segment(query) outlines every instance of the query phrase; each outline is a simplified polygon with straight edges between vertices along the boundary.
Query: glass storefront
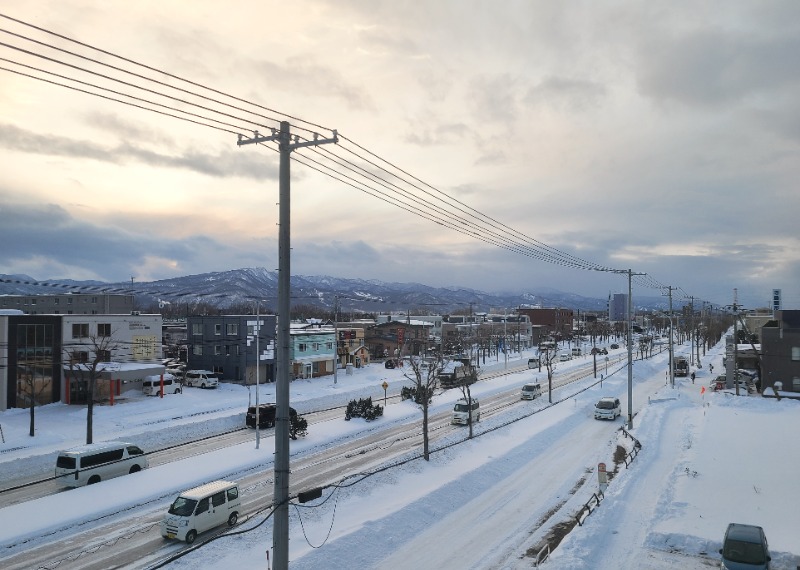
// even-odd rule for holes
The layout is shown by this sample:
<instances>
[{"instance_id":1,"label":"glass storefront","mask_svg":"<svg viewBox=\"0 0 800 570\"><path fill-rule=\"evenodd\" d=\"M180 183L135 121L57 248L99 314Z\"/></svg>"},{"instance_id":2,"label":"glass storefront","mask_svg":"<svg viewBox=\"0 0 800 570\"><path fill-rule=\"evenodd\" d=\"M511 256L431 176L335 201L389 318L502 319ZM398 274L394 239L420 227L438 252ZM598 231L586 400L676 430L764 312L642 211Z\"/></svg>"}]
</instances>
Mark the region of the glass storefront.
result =
<instances>
[{"instance_id":1,"label":"glass storefront","mask_svg":"<svg viewBox=\"0 0 800 570\"><path fill-rule=\"evenodd\" d=\"M53 378L54 362L53 358L54 332L54 324L17 324L16 359L17 363L16 378L17 382L16 407L29 407L32 399L38 405L53 403L54 383L59 380Z\"/></svg>"}]
</instances>

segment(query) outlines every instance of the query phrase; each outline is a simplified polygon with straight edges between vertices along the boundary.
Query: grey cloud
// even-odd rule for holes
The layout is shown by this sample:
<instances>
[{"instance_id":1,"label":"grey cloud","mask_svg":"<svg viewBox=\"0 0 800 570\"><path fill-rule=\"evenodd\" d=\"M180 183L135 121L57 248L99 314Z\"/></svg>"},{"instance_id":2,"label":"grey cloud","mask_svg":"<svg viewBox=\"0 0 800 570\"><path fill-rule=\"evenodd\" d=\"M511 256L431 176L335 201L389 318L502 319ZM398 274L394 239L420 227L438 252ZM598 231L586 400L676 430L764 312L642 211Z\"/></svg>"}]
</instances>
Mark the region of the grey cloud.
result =
<instances>
[{"instance_id":1,"label":"grey cloud","mask_svg":"<svg viewBox=\"0 0 800 570\"><path fill-rule=\"evenodd\" d=\"M113 147L103 147L91 142L50 135L42 135L27 131L10 124L0 124L0 146L13 150L29 153L77 158L86 158L118 164L131 160L154 166L188 170L219 178L237 176L258 180L277 179L277 166L275 157L261 152L225 151L215 155L192 150L187 150L175 155L167 155L126 143Z\"/></svg>"},{"instance_id":2,"label":"grey cloud","mask_svg":"<svg viewBox=\"0 0 800 570\"><path fill-rule=\"evenodd\" d=\"M800 50L800 40L795 36L760 37L743 32L726 32L719 30L689 32L681 36L648 38L641 46L637 81L641 92L654 99L706 107L726 103L739 103L749 98L777 91L789 86L797 86L800 75L800 60L796 55Z\"/></svg>"},{"instance_id":3,"label":"grey cloud","mask_svg":"<svg viewBox=\"0 0 800 570\"><path fill-rule=\"evenodd\" d=\"M257 61L252 64L254 76L263 78L270 90L280 89L291 92L302 92L305 97L317 97L338 99L352 109L372 111L377 108L364 89L350 83L340 74L331 68L315 64L309 57L294 57L283 65L264 60Z\"/></svg>"},{"instance_id":4,"label":"grey cloud","mask_svg":"<svg viewBox=\"0 0 800 570\"><path fill-rule=\"evenodd\" d=\"M136 140L148 142L171 147L175 145L174 139L165 133L145 126L145 123L136 123L122 119L118 114L91 112L86 114L86 122L89 124L127 140Z\"/></svg>"},{"instance_id":5,"label":"grey cloud","mask_svg":"<svg viewBox=\"0 0 800 570\"><path fill-rule=\"evenodd\" d=\"M530 88L524 98L525 104L538 105L547 105L556 109L579 110L585 110L599 106L606 93L605 87L601 84L586 80L552 76L545 79L535 86Z\"/></svg>"},{"instance_id":6,"label":"grey cloud","mask_svg":"<svg viewBox=\"0 0 800 570\"><path fill-rule=\"evenodd\" d=\"M510 75L506 74L477 77L470 82L468 97L476 112L476 120L480 122L490 121L509 124L515 121L519 112L519 107L515 91L515 81Z\"/></svg>"},{"instance_id":7,"label":"grey cloud","mask_svg":"<svg viewBox=\"0 0 800 570\"><path fill-rule=\"evenodd\" d=\"M434 146L461 142L465 138L474 134L472 130L465 124L461 123L452 123L450 124L442 124L429 129L418 129L406 135L404 140L409 143L421 146Z\"/></svg>"}]
</instances>

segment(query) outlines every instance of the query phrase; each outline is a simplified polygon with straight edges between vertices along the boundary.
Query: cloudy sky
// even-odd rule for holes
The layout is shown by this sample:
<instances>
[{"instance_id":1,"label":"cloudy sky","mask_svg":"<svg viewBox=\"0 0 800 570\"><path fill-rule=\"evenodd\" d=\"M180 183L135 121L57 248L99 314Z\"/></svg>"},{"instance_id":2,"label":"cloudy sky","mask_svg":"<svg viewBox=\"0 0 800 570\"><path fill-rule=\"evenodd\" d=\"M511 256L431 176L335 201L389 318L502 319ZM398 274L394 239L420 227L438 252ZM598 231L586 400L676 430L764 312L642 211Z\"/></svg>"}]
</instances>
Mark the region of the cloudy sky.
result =
<instances>
[{"instance_id":1,"label":"cloudy sky","mask_svg":"<svg viewBox=\"0 0 800 570\"><path fill-rule=\"evenodd\" d=\"M800 2L636 2L350 1L126 2L6 0L0 20L0 273L23 273L38 279L150 280L245 267L277 268L278 162L275 144L238 146L236 133L264 132L286 119L301 137L342 135L339 145L295 150L292 165L292 273L470 287L488 291L525 291L548 287L598 297L628 289L624 276L585 268L631 269L648 275L634 282L634 294L658 295L657 284L721 305L731 304L735 288L746 307L767 306L773 288L782 288L785 309L800 306L799 174L800 106ZM8 19L8 16L129 59L124 61ZM345 174L334 177L331 155L345 161ZM137 62L195 83L191 84L139 67ZM355 184L356 170L381 178ZM417 197L400 208L393 200L413 193ZM385 174L395 167L403 170L402 181ZM130 104L93 96L75 89L98 93ZM73 86L72 90L20 74ZM136 108L131 103L183 118Z\"/></svg>"}]
</instances>

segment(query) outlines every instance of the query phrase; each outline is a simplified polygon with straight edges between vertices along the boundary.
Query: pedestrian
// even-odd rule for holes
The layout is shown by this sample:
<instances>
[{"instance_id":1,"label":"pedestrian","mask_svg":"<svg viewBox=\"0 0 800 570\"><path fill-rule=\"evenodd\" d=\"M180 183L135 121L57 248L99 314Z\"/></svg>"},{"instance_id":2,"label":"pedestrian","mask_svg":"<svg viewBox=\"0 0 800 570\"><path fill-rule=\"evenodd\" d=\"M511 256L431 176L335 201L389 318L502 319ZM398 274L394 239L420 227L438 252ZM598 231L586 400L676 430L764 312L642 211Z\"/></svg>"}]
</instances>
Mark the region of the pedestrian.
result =
<instances>
[{"instance_id":1,"label":"pedestrian","mask_svg":"<svg viewBox=\"0 0 800 570\"><path fill-rule=\"evenodd\" d=\"M714 374L713 373L713 364L709 364L709 367L710 373Z\"/></svg>"},{"instance_id":2,"label":"pedestrian","mask_svg":"<svg viewBox=\"0 0 800 570\"><path fill-rule=\"evenodd\" d=\"M695 374L693 371L691 374L691 378L693 385L695 382Z\"/></svg>"}]
</instances>

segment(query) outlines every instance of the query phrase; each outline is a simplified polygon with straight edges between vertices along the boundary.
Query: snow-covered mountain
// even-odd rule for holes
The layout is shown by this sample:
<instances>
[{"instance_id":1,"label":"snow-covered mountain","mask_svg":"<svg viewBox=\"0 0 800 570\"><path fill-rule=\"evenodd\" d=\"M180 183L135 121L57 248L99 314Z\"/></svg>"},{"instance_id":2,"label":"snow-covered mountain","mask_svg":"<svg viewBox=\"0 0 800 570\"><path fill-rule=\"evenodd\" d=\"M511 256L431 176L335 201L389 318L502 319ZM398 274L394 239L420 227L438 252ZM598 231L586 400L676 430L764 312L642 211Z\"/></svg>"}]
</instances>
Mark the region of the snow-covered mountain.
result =
<instances>
[{"instance_id":1,"label":"snow-covered mountain","mask_svg":"<svg viewBox=\"0 0 800 570\"><path fill-rule=\"evenodd\" d=\"M337 298L341 310L361 312L428 311L436 313L447 313L472 306L473 311L480 312L525 306L561 307L587 311L606 311L607 298L592 298L559 291L543 286L538 291L520 292L488 292L462 287L434 287L418 283L389 283L378 280L348 279L329 276L308 276L294 275L291 280L293 305L309 305L332 308ZM51 280L39 281L24 275L0 275L0 294L44 294L62 292L102 292L135 294L138 306L147 307L161 302L178 303L193 303L201 301L220 308L263 300L265 309L277 306L278 273L261 268L244 268L226 271L185 276L149 282L136 282L104 283L96 281ZM664 297L638 297L634 295L636 309L664 309Z\"/></svg>"}]
</instances>

